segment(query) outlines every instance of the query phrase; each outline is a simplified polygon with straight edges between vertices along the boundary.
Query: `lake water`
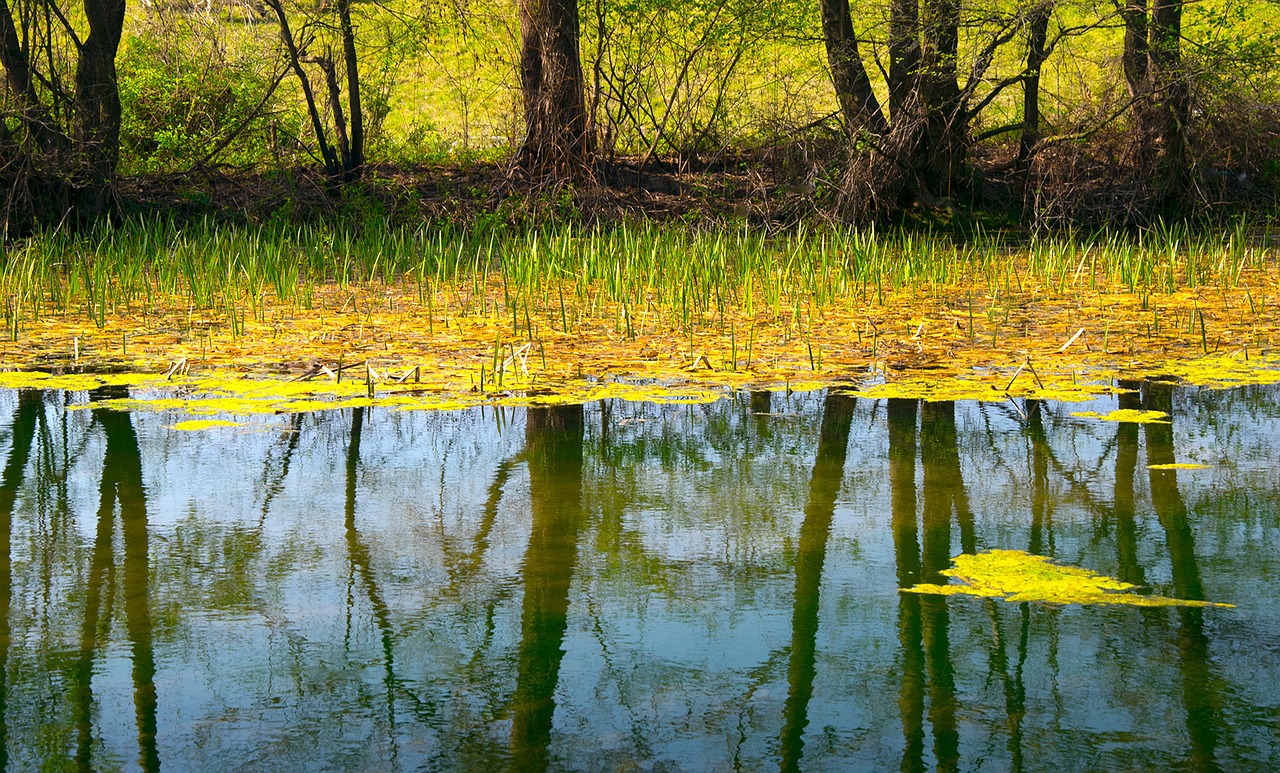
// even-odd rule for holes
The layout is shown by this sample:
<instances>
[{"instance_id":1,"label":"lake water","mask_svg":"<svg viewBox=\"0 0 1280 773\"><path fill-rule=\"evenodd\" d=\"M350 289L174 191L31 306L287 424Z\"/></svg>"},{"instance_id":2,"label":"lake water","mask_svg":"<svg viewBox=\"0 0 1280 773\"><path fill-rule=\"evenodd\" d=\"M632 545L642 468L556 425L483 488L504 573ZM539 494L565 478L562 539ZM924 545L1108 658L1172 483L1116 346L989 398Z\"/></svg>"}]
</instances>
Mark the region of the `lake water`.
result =
<instances>
[{"instance_id":1,"label":"lake water","mask_svg":"<svg viewBox=\"0 0 1280 773\"><path fill-rule=\"evenodd\" d=\"M1151 382L1137 392L1084 404L875 402L836 394L751 393L710 405L599 404L526 410L487 408L451 413L350 410L250 418L251 426L186 432L169 429L182 415L81 408L94 394L0 393L0 675L0 760L7 769L540 771L1280 769L1280 388L1200 391ZM1236 604L1234 609L1051 606L899 593L899 588L939 578L954 555L996 548L1027 550L1141 585L1155 594ZM1121 424L1071 416L1071 411L1148 407L1172 413L1172 424ZM1148 470L1173 461L1206 464L1201 470Z\"/></svg>"}]
</instances>

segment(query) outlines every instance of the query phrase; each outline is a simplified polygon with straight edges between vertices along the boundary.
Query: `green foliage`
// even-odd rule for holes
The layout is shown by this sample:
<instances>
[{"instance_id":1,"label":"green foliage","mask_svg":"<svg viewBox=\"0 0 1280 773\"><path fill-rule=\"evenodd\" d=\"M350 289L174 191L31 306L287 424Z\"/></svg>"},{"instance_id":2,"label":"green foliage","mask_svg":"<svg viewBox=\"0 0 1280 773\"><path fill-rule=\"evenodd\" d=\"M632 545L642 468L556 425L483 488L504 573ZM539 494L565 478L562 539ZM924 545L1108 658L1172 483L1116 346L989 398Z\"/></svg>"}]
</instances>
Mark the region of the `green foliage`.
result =
<instances>
[{"instance_id":1,"label":"green foliage","mask_svg":"<svg viewBox=\"0 0 1280 773\"><path fill-rule=\"evenodd\" d=\"M713 154L729 145L744 144L773 122L804 123L813 119L812 106L819 101L811 78L816 60L801 53L814 53L814 9L804 0L598 0L583 8L583 64L589 82L587 100L593 106L602 149L607 153L634 154L652 150L663 155Z\"/></svg>"},{"instance_id":2,"label":"green foliage","mask_svg":"<svg viewBox=\"0 0 1280 773\"><path fill-rule=\"evenodd\" d=\"M220 61L216 47L196 40L176 41L163 39L158 31L150 30L128 40L118 62L122 108L121 153L123 173L170 173L188 170L197 165L219 162L240 166L261 163L269 158L266 130L274 99L270 94L272 81L267 74L243 63Z\"/></svg>"}]
</instances>

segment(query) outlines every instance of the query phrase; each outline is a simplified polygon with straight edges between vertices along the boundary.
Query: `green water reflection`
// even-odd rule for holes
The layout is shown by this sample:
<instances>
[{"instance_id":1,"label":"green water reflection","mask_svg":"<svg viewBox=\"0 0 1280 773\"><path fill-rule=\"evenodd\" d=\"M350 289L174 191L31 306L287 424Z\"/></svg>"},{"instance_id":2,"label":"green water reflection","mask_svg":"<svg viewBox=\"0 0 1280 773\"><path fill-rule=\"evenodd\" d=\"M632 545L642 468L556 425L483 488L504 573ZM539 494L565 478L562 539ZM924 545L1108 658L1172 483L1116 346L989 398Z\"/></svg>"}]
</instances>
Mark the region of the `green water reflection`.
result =
<instances>
[{"instance_id":1,"label":"green water reflection","mask_svg":"<svg viewBox=\"0 0 1280 773\"><path fill-rule=\"evenodd\" d=\"M1280 769L1280 528L1280 389L1201 392L1150 381L1095 405L933 403L755 392L711 406L598 405L435 414L351 410L258 419L251 426L188 434L168 429L176 417L76 407L110 395L21 392L0 395L0 658L0 769L107 770L989 770ZM983 599L898 594L897 588L940 580L952 556L993 548L1023 549L1118 577L1167 596L1233 602L1237 609L1056 608ZM1167 411L1172 423L1133 425L1072 418L1071 411L1118 406ZM1184 460L1208 464L1205 470L1147 469Z\"/></svg>"}]
</instances>

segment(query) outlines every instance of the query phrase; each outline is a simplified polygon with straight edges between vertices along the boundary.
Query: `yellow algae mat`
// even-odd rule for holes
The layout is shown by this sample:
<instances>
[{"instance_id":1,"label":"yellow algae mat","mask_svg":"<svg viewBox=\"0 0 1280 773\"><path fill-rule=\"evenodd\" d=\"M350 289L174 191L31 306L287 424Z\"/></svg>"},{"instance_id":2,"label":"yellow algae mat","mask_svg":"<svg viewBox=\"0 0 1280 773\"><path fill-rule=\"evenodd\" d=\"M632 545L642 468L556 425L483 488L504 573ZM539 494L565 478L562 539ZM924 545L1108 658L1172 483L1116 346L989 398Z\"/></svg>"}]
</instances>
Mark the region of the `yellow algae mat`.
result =
<instances>
[{"instance_id":1,"label":"yellow algae mat","mask_svg":"<svg viewBox=\"0 0 1280 773\"><path fill-rule=\"evenodd\" d=\"M963 554L953 559L953 567L940 573L958 580L958 584L919 584L902 591L921 594L954 595L999 598L1009 602L1031 602L1055 605L1079 604L1092 605L1123 605L1147 607L1187 606L1192 607L1234 607L1229 604L1136 594L1134 585L1081 568L1058 564L1045 557L1018 550L992 550L976 554Z\"/></svg>"},{"instance_id":2,"label":"yellow algae mat","mask_svg":"<svg viewBox=\"0 0 1280 773\"><path fill-rule=\"evenodd\" d=\"M182 410L192 414L247 414L377 405L398 409L452 409L485 403L519 405L612 398L705 403L742 389L812 389L836 384L865 397L1002 400L1010 397L1085 400L1117 389L1119 380L1157 375L1213 387L1280 382L1280 356L1271 350L1280 340L1275 304L1253 303L1277 282L1269 270L1252 269L1233 289L1205 288L1162 294L1117 288L1055 288L1027 281L1021 289L992 296L959 286L921 288L770 306L741 297L692 316L659 304L615 304L600 295L566 309L562 294L545 287L540 298L508 303L500 277L435 289L424 297L420 288L380 283L317 286L306 305L273 301L269 294L252 299L253 313L192 308L185 299L153 296L114 307L112 314L48 309L12 328L0 348L0 387L88 390L105 385L129 385L133 396L122 407ZM1113 414L1095 417L1117 421L1140 418Z\"/></svg>"}]
</instances>

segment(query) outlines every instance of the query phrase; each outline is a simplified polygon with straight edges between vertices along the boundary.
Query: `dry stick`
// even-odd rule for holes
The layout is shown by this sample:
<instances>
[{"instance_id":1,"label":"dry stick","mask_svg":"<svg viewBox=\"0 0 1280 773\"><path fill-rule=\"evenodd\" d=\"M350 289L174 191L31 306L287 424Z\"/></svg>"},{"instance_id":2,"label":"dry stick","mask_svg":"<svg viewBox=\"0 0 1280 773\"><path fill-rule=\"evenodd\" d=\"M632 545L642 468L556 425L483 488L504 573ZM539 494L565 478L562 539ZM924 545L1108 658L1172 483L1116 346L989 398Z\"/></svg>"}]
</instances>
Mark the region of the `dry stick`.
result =
<instances>
[{"instance_id":1,"label":"dry stick","mask_svg":"<svg viewBox=\"0 0 1280 773\"><path fill-rule=\"evenodd\" d=\"M1084 332L1085 328L1081 327L1058 351L1058 353L1064 353Z\"/></svg>"},{"instance_id":2,"label":"dry stick","mask_svg":"<svg viewBox=\"0 0 1280 773\"><path fill-rule=\"evenodd\" d=\"M1023 371L1027 364L1025 363L1019 365L1017 369L1008 383L1004 389L1005 393L1009 390L1018 377Z\"/></svg>"},{"instance_id":3,"label":"dry stick","mask_svg":"<svg viewBox=\"0 0 1280 773\"><path fill-rule=\"evenodd\" d=\"M512 349L512 354L503 360L501 368L505 372L507 366L514 363L519 360L523 373L527 376L527 360L528 352L533 344L527 343L518 349Z\"/></svg>"},{"instance_id":4,"label":"dry stick","mask_svg":"<svg viewBox=\"0 0 1280 773\"><path fill-rule=\"evenodd\" d=\"M314 366L309 370L291 379L290 382L304 381L308 381L321 373L324 368L323 364L322 365Z\"/></svg>"},{"instance_id":5,"label":"dry stick","mask_svg":"<svg viewBox=\"0 0 1280 773\"><path fill-rule=\"evenodd\" d=\"M1028 355L1026 359L1025 363L1035 379L1037 384L1041 390L1045 389L1044 385L1033 366Z\"/></svg>"}]
</instances>

